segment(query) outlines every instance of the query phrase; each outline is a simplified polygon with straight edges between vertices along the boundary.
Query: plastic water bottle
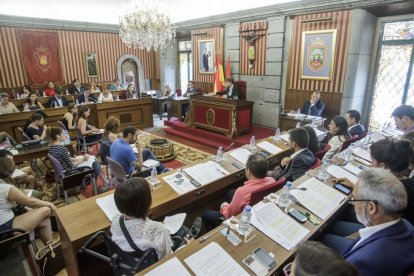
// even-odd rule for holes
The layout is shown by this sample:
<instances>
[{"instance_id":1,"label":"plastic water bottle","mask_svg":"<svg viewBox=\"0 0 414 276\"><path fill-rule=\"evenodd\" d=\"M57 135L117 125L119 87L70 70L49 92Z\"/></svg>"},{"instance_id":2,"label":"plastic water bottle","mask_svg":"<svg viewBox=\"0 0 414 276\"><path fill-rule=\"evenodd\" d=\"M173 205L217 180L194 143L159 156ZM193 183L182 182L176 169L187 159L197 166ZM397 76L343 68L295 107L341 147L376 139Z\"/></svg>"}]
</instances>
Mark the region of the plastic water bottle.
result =
<instances>
[{"instance_id":1,"label":"plastic water bottle","mask_svg":"<svg viewBox=\"0 0 414 276\"><path fill-rule=\"evenodd\" d=\"M222 161L223 157L223 150L221 146L220 146L217 151L216 160L217 163L220 163Z\"/></svg>"},{"instance_id":2,"label":"plastic water bottle","mask_svg":"<svg viewBox=\"0 0 414 276\"><path fill-rule=\"evenodd\" d=\"M154 187L157 181L157 172L156 167L153 167L151 171L151 173L150 182L151 182Z\"/></svg>"},{"instance_id":3,"label":"plastic water bottle","mask_svg":"<svg viewBox=\"0 0 414 276\"><path fill-rule=\"evenodd\" d=\"M70 136L67 130L64 130L65 138L65 144L68 145L70 144Z\"/></svg>"},{"instance_id":4,"label":"plastic water bottle","mask_svg":"<svg viewBox=\"0 0 414 276\"><path fill-rule=\"evenodd\" d=\"M256 148L255 136L252 136L250 140L249 147L250 151L251 151L253 152Z\"/></svg>"},{"instance_id":5,"label":"plastic water bottle","mask_svg":"<svg viewBox=\"0 0 414 276\"><path fill-rule=\"evenodd\" d=\"M311 127L314 128L317 126L317 123L316 120L317 122L316 118L313 118L312 120Z\"/></svg>"},{"instance_id":6,"label":"plastic water bottle","mask_svg":"<svg viewBox=\"0 0 414 276\"><path fill-rule=\"evenodd\" d=\"M67 88L66 91L66 95L69 95L69 92Z\"/></svg>"},{"instance_id":7,"label":"plastic water bottle","mask_svg":"<svg viewBox=\"0 0 414 276\"><path fill-rule=\"evenodd\" d=\"M291 196L290 192L292 187L292 182L289 181L288 180L282 190L281 194L280 194L278 203L279 207L284 208L290 206L291 200Z\"/></svg>"},{"instance_id":8,"label":"plastic water bottle","mask_svg":"<svg viewBox=\"0 0 414 276\"><path fill-rule=\"evenodd\" d=\"M296 128L300 128L301 124L300 126L300 122L297 122L296 127Z\"/></svg>"},{"instance_id":9,"label":"plastic water bottle","mask_svg":"<svg viewBox=\"0 0 414 276\"><path fill-rule=\"evenodd\" d=\"M273 140L274 143L278 143L280 140L280 128L277 128L275 132L275 134Z\"/></svg>"},{"instance_id":10,"label":"plastic water bottle","mask_svg":"<svg viewBox=\"0 0 414 276\"><path fill-rule=\"evenodd\" d=\"M247 205L244 208L240 218L239 227L240 231L244 233L246 233L250 228L250 223L252 214L251 211L251 206Z\"/></svg>"},{"instance_id":11,"label":"plastic water bottle","mask_svg":"<svg viewBox=\"0 0 414 276\"><path fill-rule=\"evenodd\" d=\"M316 178L323 182L329 177L329 175L327 171L330 164L330 159L326 159L323 163L319 172Z\"/></svg>"},{"instance_id":12,"label":"plastic water bottle","mask_svg":"<svg viewBox=\"0 0 414 276\"><path fill-rule=\"evenodd\" d=\"M299 107L297 110L297 114L301 114L301 111Z\"/></svg>"}]
</instances>

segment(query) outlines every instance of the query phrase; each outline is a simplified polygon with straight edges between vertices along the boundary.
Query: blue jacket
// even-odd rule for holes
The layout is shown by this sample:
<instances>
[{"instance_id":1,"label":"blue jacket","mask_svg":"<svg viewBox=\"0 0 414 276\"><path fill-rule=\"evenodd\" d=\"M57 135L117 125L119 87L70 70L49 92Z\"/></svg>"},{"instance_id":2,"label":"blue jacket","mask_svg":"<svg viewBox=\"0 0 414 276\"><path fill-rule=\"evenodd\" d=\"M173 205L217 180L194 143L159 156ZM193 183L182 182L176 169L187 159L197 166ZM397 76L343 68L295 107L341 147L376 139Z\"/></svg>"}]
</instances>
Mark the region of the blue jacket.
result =
<instances>
[{"instance_id":1,"label":"blue jacket","mask_svg":"<svg viewBox=\"0 0 414 276\"><path fill-rule=\"evenodd\" d=\"M352 247L360 240L358 239L342 252L342 256L359 271L360 275L390 276L407 275L414 272L414 228L406 219L401 219L399 222L380 231L372 235L363 241L354 248Z\"/></svg>"},{"instance_id":2,"label":"blue jacket","mask_svg":"<svg viewBox=\"0 0 414 276\"><path fill-rule=\"evenodd\" d=\"M365 131L365 129L363 125L358 124L358 125L355 126L348 131L351 136L351 137L355 135L361 136Z\"/></svg>"},{"instance_id":3,"label":"blue jacket","mask_svg":"<svg viewBox=\"0 0 414 276\"><path fill-rule=\"evenodd\" d=\"M301 110L301 113L304 114L314 116L322 117L322 114L324 110L325 104L320 100L319 99L315 106L311 106L311 104L309 100L305 102ZM309 111L310 108L310 113Z\"/></svg>"},{"instance_id":4,"label":"blue jacket","mask_svg":"<svg viewBox=\"0 0 414 276\"><path fill-rule=\"evenodd\" d=\"M315 158L313 153L307 148L301 152L296 156L292 159L288 166L284 167L278 167L273 171L271 176L276 180L281 179L279 178L285 177L287 181L295 181L306 173L315 162Z\"/></svg>"}]
</instances>

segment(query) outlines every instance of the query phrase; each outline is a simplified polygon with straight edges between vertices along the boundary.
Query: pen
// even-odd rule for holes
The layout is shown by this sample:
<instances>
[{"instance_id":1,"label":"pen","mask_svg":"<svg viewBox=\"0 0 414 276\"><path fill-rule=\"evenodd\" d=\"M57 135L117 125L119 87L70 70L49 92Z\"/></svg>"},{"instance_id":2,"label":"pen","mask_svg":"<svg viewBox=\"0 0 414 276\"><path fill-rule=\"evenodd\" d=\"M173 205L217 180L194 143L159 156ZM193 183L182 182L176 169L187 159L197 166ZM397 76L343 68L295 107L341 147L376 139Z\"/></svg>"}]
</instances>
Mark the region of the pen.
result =
<instances>
[{"instance_id":1,"label":"pen","mask_svg":"<svg viewBox=\"0 0 414 276\"><path fill-rule=\"evenodd\" d=\"M216 168L217 171L223 175L226 176L226 175L227 174L222 171Z\"/></svg>"},{"instance_id":2,"label":"pen","mask_svg":"<svg viewBox=\"0 0 414 276\"><path fill-rule=\"evenodd\" d=\"M307 212L306 213L306 214L309 218L310 221L316 225L319 225L320 223L320 221L315 218L311 213Z\"/></svg>"}]
</instances>

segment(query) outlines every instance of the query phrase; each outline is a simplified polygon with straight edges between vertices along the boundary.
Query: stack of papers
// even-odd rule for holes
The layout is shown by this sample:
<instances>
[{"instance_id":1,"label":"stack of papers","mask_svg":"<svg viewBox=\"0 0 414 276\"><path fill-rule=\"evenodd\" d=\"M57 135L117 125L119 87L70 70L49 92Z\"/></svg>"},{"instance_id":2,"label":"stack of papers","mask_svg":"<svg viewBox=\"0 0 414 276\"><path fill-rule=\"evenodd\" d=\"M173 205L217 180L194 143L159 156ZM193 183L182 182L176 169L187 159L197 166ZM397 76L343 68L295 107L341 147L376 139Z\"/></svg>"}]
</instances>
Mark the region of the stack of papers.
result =
<instances>
[{"instance_id":1,"label":"stack of papers","mask_svg":"<svg viewBox=\"0 0 414 276\"><path fill-rule=\"evenodd\" d=\"M168 261L157 267L146 274L144 275L149 276L163 276L171 274L173 271L175 275L186 276L191 276L191 275L184 266L177 258L176 256Z\"/></svg>"},{"instance_id":2,"label":"stack of papers","mask_svg":"<svg viewBox=\"0 0 414 276\"><path fill-rule=\"evenodd\" d=\"M358 157L364 160L371 162L371 156L369 152L368 151L358 147L353 150L353 154Z\"/></svg>"},{"instance_id":3,"label":"stack of papers","mask_svg":"<svg viewBox=\"0 0 414 276\"><path fill-rule=\"evenodd\" d=\"M293 248L301 241L302 241L309 232L310 231L301 225L278 208L275 204L270 202L266 203L260 202L253 207L252 218L251 223L258 229L270 238L276 242L287 250L291 250Z\"/></svg>"},{"instance_id":4,"label":"stack of papers","mask_svg":"<svg viewBox=\"0 0 414 276\"><path fill-rule=\"evenodd\" d=\"M202 185L205 185L223 177L229 174L229 172L225 170L222 166L213 161L209 161L187 168L183 170L192 178Z\"/></svg>"},{"instance_id":5,"label":"stack of papers","mask_svg":"<svg viewBox=\"0 0 414 276\"><path fill-rule=\"evenodd\" d=\"M357 176L358 176L361 171L362 173L362 169L353 165L349 163L342 168L353 174Z\"/></svg>"},{"instance_id":6,"label":"stack of papers","mask_svg":"<svg viewBox=\"0 0 414 276\"><path fill-rule=\"evenodd\" d=\"M270 153L273 155L277 154L278 153L283 151L282 149L271 143L267 141L264 141L259 143L258 142L257 146Z\"/></svg>"},{"instance_id":7,"label":"stack of papers","mask_svg":"<svg viewBox=\"0 0 414 276\"><path fill-rule=\"evenodd\" d=\"M247 161L249 157L252 153L246 149L242 148L240 148L235 150L234 150L229 153L230 156L235 159L239 162L244 165L246 165Z\"/></svg>"},{"instance_id":8,"label":"stack of papers","mask_svg":"<svg viewBox=\"0 0 414 276\"><path fill-rule=\"evenodd\" d=\"M355 184L357 182L358 178L357 176L346 170L345 169L335 165L332 165L328 167L327 172L331 175L336 178L346 178Z\"/></svg>"},{"instance_id":9,"label":"stack of papers","mask_svg":"<svg viewBox=\"0 0 414 276\"><path fill-rule=\"evenodd\" d=\"M180 172L176 172L163 177L164 181L171 186L172 189L180 195L184 194L193 190L197 188L191 183L189 178L187 178L185 174Z\"/></svg>"},{"instance_id":10,"label":"stack of papers","mask_svg":"<svg viewBox=\"0 0 414 276\"><path fill-rule=\"evenodd\" d=\"M151 159L147 159L147 160L143 162L143 167L149 168L156 167L160 164L160 162L156 160Z\"/></svg>"},{"instance_id":11,"label":"stack of papers","mask_svg":"<svg viewBox=\"0 0 414 276\"><path fill-rule=\"evenodd\" d=\"M96 161L96 157L91 155L87 155L89 156L88 160L85 161L77 165L79 166L76 167L88 167L92 168L92 163ZM79 156L75 159L79 160L83 158L83 156Z\"/></svg>"},{"instance_id":12,"label":"stack of papers","mask_svg":"<svg viewBox=\"0 0 414 276\"><path fill-rule=\"evenodd\" d=\"M289 142L289 137L290 137L288 133L285 133L280 135L281 139L287 142Z\"/></svg>"},{"instance_id":13,"label":"stack of papers","mask_svg":"<svg viewBox=\"0 0 414 276\"><path fill-rule=\"evenodd\" d=\"M96 202L97 204L102 210L108 218L111 222L112 220L112 218L120 213L116 206L114 199L114 195L112 194L110 194L110 195L96 199Z\"/></svg>"},{"instance_id":14,"label":"stack of papers","mask_svg":"<svg viewBox=\"0 0 414 276\"><path fill-rule=\"evenodd\" d=\"M212 242L189 257L184 260L187 265L188 265L195 275L202 276L209 276L213 275L218 276L236 276L250 275L216 242ZM173 274L180 275L175 273Z\"/></svg>"},{"instance_id":15,"label":"stack of papers","mask_svg":"<svg viewBox=\"0 0 414 276\"><path fill-rule=\"evenodd\" d=\"M311 178L306 181L297 187L300 188L304 187L307 189L304 191L295 189L290 191L291 193L297 201L309 210L322 219L328 218L331 213L347 198L339 192L325 184L315 178Z\"/></svg>"}]
</instances>

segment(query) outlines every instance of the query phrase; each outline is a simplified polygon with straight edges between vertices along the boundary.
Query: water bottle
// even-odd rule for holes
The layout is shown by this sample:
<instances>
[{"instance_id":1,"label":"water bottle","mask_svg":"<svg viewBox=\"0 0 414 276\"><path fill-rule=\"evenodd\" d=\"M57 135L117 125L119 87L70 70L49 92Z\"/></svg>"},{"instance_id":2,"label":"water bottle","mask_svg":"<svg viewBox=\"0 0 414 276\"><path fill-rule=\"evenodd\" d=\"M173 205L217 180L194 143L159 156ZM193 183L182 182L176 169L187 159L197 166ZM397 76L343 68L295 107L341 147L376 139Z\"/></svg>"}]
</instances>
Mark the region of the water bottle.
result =
<instances>
[{"instance_id":1,"label":"water bottle","mask_svg":"<svg viewBox=\"0 0 414 276\"><path fill-rule=\"evenodd\" d=\"M316 119L317 118L313 118L312 120L311 127L314 128L317 126Z\"/></svg>"},{"instance_id":2,"label":"water bottle","mask_svg":"<svg viewBox=\"0 0 414 276\"><path fill-rule=\"evenodd\" d=\"M157 181L157 172L156 167L153 167L151 171L151 173L150 182L151 182L154 187Z\"/></svg>"},{"instance_id":3,"label":"water bottle","mask_svg":"<svg viewBox=\"0 0 414 276\"><path fill-rule=\"evenodd\" d=\"M65 138L65 144L68 145L70 144L70 136L67 130L64 130Z\"/></svg>"},{"instance_id":4,"label":"water bottle","mask_svg":"<svg viewBox=\"0 0 414 276\"><path fill-rule=\"evenodd\" d=\"M280 208L285 208L289 206L290 206L291 200L291 196L290 191L292 187L292 182L289 181L288 180L283 188L281 193L279 197L279 201L278 204Z\"/></svg>"},{"instance_id":5,"label":"water bottle","mask_svg":"<svg viewBox=\"0 0 414 276\"><path fill-rule=\"evenodd\" d=\"M79 100L77 99L75 101L77 106L78 104L79 106Z\"/></svg>"},{"instance_id":6,"label":"water bottle","mask_svg":"<svg viewBox=\"0 0 414 276\"><path fill-rule=\"evenodd\" d=\"M217 163L220 163L222 161L223 157L223 150L221 146L220 146L217 151L216 160Z\"/></svg>"},{"instance_id":7,"label":"water bottle","mask_svg":"<svg viewBox=\"0 0 414 276\"><path fill-rule=\"evenodd\" d=\"M320 170L319 171L318 176L317 174L316 178L323 182L329 177L329 175L327 171L330 164L330 159L326 159L323 163Z\"/></svg>"},{"instance_id":8,"label":"water bottle","mask_svg":"<svg viewBox=\"0 0 414 276\"><path fill-rule=\"evenodd\" d=\"M274 135L273 141L274 143L278 143L280 140L280 128L277 128L275 132L275 137Z\"/></svg>"},{"instance_id":9,"label":"water bottle","mask_svg":"<svg viewBox=\"0 0 414 276\"><path fill-rule=\"evenodd\" d=\"M116 101L119 101L119 97L120 96L116 95Z\"/></svg>"},{"instance_id":10,"label":"water bottle","mask_svg":"<svg viewBox=\"0 0 414 276\"><path fill-rule=\"evenodd\" d=\"M253 153L256 148L255 136L252 136L250 140L249 148Z\"/></svg>"},{"instance_id":11,"label":"water bottle","mask_svg":"<svg viewBox=\"0 0 414 276\"><path fill-rule=\"evenodd\" d=\"M301 114L301 111L299 107L297 110L297 114Z\"/></svg>"},{"instance_id":12,"label":"water bottle","mask_svg":"<svg viewBox=\"0 0 414 276\"><path fill-rule=\"evenodd\" d=\"M251 206L247 205L244 208L240 218L239 227L240 231L244 233L246 233L250 228L250 223L252 214L251 211Z\"/></svg>"},{"instance_id":13,"label":"water bottle","mask_svg":"<svg viewBox=\"0 0 414 276\"><path fill-rule=\"evenodd\" d=\"M371 137L372 133L370 131L366 136L364 140L363 146L364 144L365 148L367 147L371 139Z\"/></svg>"},{"instance_id":14,"label":"water bottle","mask_svg":"<svg viewBox=\"0 0 414 276\"><path fill-rule=\"evenodd\" d=\"M296 127L296 128L300 128L301 124L300 126L300 122L297 122Z\"/></svg>"},{"instance_id":15,"label":"water bottle","mask_svg":"<svg viewBox=\"0 0 414 276\"><path fill-rule=\"evenodd\" d=\"M66 91L66 95L69 95L69 92L67 88Z\"/></svg>"}]
</instances>

